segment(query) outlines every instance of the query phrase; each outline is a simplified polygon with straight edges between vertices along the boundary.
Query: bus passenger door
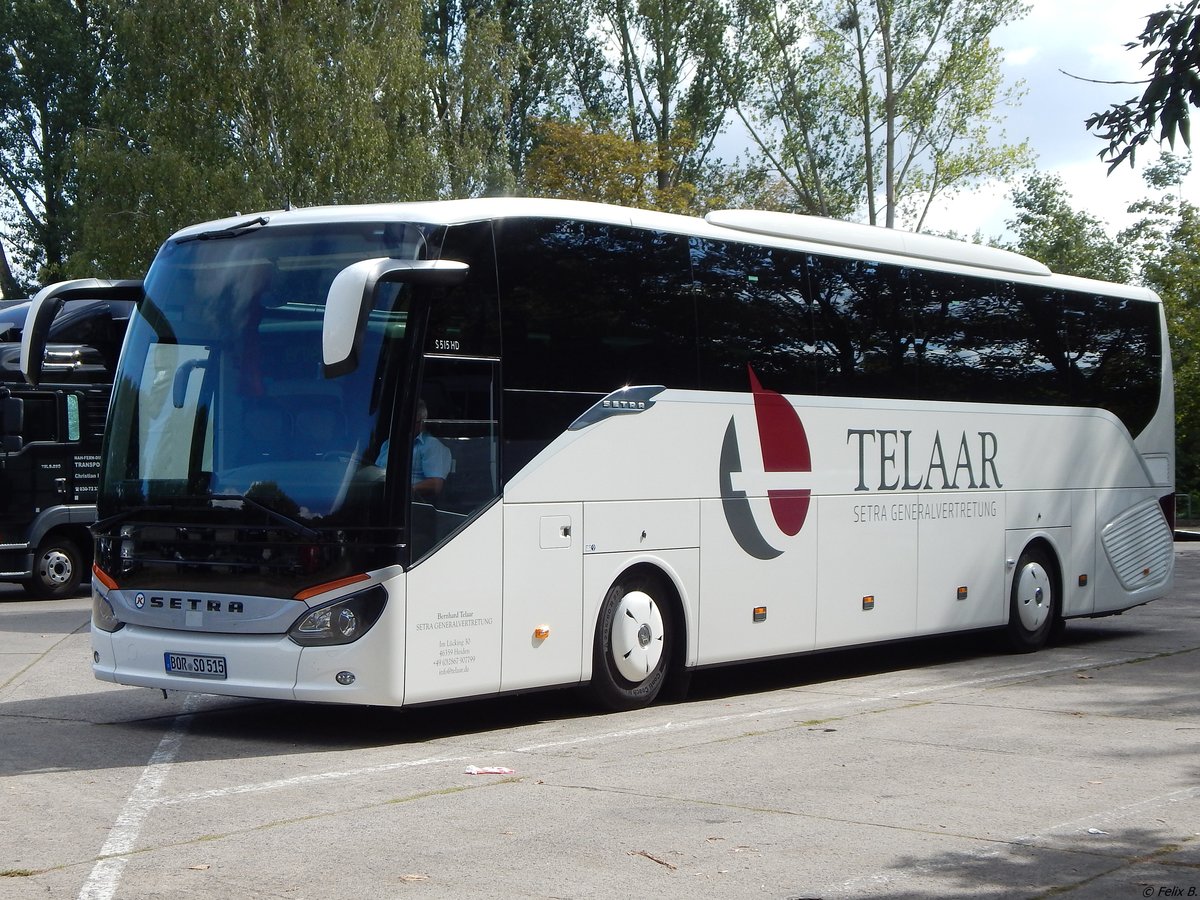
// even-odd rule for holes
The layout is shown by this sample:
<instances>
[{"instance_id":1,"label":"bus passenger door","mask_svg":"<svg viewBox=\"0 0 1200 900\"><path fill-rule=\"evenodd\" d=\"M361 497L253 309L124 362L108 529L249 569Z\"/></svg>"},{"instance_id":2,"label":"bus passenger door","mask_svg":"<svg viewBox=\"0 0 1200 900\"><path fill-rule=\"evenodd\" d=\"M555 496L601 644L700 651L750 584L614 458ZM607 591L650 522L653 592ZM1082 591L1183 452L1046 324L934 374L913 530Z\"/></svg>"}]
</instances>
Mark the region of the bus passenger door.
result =
<instances>
[{"instance_id":1,"label":"bus passenger door","mask_svg":"<svg viewBox=\"0 0 1200 900\"><path fill-rule=\"evenodd\" d=\"M582 503L534 504L507 504L504 508L504 611L501 691L578 682L582 673Z\"/></svg>"},{"instance_id":2,"label":"bus passenger door","mask_svg":"<svg viewBox=\"0 0 1200 900\"><path fill-rule=\"evenodd\" d=\"M412 566L408 573L404 703L413 703L494 693L500 682L502 610L501 577L503 560L502 507L494 502L498 494L498 360L430 354L425 357L419 395L426 408L425 437L441 446L436 459L448 468L440 492L411 496Z\"/></svg>"}]
</instances>

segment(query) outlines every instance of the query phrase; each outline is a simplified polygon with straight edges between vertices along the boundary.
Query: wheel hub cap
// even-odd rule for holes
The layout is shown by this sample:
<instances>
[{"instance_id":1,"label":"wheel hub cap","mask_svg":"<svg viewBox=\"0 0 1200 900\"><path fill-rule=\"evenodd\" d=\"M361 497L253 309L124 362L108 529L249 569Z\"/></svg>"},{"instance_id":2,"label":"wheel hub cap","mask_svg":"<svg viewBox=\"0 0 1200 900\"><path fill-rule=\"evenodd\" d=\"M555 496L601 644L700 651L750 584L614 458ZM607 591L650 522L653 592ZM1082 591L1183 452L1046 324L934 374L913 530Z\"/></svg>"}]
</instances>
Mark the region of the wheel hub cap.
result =
<instances>
[{"instance_id":1,"label":"wheel hub cap","mask_svg":"<svg viewBox=\"0 0 1200 900\"><path fill-rule=\"evenodd\" d=\"M1023 568L1019 574L1018 589L1018 609L1022 626L1030 631L1036 631L1049 615L1050 607L1048 590L1049 586L1049 574L1040 564L1032 563Z\"/></svg>"},{"instance_id":2,"label":"wheel hub cap","mask_svg":"<svg viewBox=\"0 0 1200 900\"><path fill-rule=\"evenodd\" d=\"M664 626L661 612L655 600L643 591L631 591L621 598L615 611L610 639L612 659L619 674L628 681L636 684L645 680L658 666L663 654L664 644Z\"/></svg>"},{"instance_id":3,"label":"wheel hub cap","mask_svg":"<svg viewBox=\"0 0 1200 900\"><path fill-rule=\"evenodd\" d=\"M41 572L44 579L51 583L58 585L67 583L72 575L72 568L70 559L64 554L57 552L50 552L42 559Z\"/></svg>"}]
</instances>

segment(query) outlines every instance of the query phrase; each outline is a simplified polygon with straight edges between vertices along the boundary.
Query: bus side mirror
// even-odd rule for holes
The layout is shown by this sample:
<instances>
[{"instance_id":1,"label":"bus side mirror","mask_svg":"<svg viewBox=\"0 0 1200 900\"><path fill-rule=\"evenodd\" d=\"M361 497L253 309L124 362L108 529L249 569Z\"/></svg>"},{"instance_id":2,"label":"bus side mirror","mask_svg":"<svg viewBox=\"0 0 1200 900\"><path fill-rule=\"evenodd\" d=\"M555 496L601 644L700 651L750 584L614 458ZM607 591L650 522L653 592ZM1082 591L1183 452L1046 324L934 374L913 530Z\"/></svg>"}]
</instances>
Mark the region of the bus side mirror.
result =
<instances>
[{"instance_id":1,"label":"bus side mirror","mask_svg":"<svg viewBox=\"0 0 1200 900\"><path fill-rule=\"evenodd\" d=\"M375 258L354 263L337 274L328 291L323 321L322 340L323 372L326 378L333 378L353 372L357 367L363 336L370 311L373 307L378 286L384 283L401 283L450 287L462 283L470 268L464 263L445 260L405 260L390 258Z\"/></svg>"},{"instance_id":2,"label":"bus side mirror","mask_svg":"<svg viewBox=\"0 0 1200 900\"><path fill-rule=\"evenodd\" d=\"M6 452L19 452L23 446L22 434L24 429L23 418L24 406L22 398L6 397L0 403L0 432L0 449Z\"/></svg>"}]
</instances>

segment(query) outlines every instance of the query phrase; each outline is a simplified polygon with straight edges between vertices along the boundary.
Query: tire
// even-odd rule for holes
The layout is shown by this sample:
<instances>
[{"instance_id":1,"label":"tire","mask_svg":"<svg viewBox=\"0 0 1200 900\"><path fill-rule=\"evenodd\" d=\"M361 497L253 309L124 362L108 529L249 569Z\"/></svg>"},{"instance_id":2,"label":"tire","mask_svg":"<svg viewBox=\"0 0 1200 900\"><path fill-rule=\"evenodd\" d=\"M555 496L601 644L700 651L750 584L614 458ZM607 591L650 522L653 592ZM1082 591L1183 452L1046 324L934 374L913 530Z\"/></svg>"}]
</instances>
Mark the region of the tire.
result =
<instances>
[{"instance_id":1,"label":"tire","mask_svg":"<svg viewBox=\"0 0 1200 900\"><path fill-rule=\"evenodd\" d=\"M25 584L26 592L33 597L41 599L57 599L74 595L78 591L83 575L83 558L78 548L72 541L51 536L45 539L37 549L34 560L33 575Z\"/></svg>"},{"instance_id":2,"label":"tire","mask_svg":"<svg viewBox=\"0 0 1200 900\"><path fill-rule=\"evenodd\" d=\"M1006 634L1009 647L1016 652L1033 652L1045 646L1060 617L1060 607L1054 563L1051 554L1042 547L1034 545L1026 548L1022 553L1013 574L1010 598L1010 608Z\"/></svg>"},{"instance_id":3,"label":"tire","mask_svg":"<svg viewBox=\"0 0 1200 900\"><path fill-rule=\"evenodd\" d=\"M674 636L673 612L665 600L665 592L657 580L645 574L637 574L620 579L609 591L601 608L594 645L591 690L597 701L610 710L628 710L648 706L656 699L664 684L672 659Z\"/></svg>"}]
</instances>

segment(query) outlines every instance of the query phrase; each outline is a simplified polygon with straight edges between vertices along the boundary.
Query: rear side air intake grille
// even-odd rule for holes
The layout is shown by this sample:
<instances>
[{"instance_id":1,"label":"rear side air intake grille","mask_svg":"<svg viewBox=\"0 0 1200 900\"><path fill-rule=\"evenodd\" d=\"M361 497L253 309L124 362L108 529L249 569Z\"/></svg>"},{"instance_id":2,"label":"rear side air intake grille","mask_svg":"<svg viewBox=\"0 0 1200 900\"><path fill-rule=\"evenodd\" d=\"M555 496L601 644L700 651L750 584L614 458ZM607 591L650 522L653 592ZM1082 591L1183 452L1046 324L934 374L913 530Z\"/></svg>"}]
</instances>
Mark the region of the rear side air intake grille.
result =
<instances>
[{"instance_id":1,"label":"rear side air intake grille","mask_svg":"<svg viewBox=\"0 0 1200 900\"><path fill-rule=\"evenodd\" d=\"M1150 500L1129 509L1112 521L1102 532L1102 543L1106 554L1121 584L1126 590L1133 591L1159 585L1165 581L1170 571L1173 558L1173 536L1156 501Z\"/></svg>"}]
</instances>

